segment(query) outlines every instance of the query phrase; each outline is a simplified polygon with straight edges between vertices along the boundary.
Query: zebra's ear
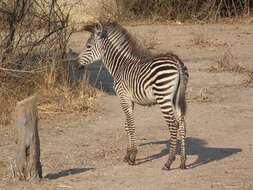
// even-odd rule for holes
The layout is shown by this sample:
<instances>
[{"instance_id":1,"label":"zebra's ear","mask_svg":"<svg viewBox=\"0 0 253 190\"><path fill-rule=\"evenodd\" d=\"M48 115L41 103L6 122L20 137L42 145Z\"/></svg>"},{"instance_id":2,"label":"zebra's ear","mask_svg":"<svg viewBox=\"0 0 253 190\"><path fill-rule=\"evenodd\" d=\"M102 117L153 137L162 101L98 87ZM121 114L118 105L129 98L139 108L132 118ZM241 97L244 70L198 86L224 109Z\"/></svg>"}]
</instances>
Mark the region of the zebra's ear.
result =
<instances>
[{"instance_id":1,"label":"zebra's ear","mask_svg":"<svg viewBox=\"0 0 253 190\"><path fill-rule=\"evenodd\" d=\"M97 33L101 33L103 30L103 26L99 21L97 24L96 22L95 29L96 34Z\"/></svg>"},{"instance_id":2,"label":"zebra's ear","mask_svg":"<svg viewBox=\"0 0 253 190\"><path fill-rule=\"evenodd\" d=\"M96 25L94 30L96 35L100 36L101 38L105 38L107 33L106 32L104 29L103 25L102 25L99 21Z\"/></svg>"}]
</instances>

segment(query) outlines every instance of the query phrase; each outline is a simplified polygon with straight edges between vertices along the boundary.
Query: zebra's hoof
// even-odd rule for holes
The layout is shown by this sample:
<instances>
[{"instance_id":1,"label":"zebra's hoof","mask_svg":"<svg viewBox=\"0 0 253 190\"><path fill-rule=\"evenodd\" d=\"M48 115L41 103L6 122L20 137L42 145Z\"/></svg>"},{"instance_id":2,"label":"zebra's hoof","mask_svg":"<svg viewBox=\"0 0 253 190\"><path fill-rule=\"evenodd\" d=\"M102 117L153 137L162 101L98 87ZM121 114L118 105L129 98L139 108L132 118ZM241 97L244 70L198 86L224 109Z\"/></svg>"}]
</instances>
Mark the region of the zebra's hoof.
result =
<instances>
[{"instance_id":1,"label":"zebra's hoof","mask_svg":"<svg viewBox=\"0 0 253 190\"><path fill-rule=\"evenodd\" d=\"M170 167L171 163L167 162L166 162L163 167L162 169L165 170L170 170Z\"/></svg>"},{"instance_id":2,"label":"zebra's hoof","mask_svg":"<svg viewBox=\"0 0 253 190\"><path fill-rule=\"evenodd\" d=\"M162 168L162 170L170 170L170 166L166 166L166 163Z\"/></svg>"},{"instance_id":3,"label":"zebra's hoof","mask_svg":"<svg viewBox=\"0 0 253 190\"><path fill-rule=\"evenodd\" d=\"M172 163L175 159L175 156L170 156L167 162L165 163L164 168L166 168L166 170L170 170L170 167Z\"/></svg>"},{"instance_id":4,"label":"zebra's hoof","mask_svg":"<svg viewBox=\"0 0 253 190\"><path fill-rule=\"evenodd\" d=\"M186 169L186 167L185 162L184 164L180 164L180 169Z\"/></svg>"},{"instance_id":5,"label":"zebra's hoof","mask_svg":"<svg viewBox=\"0 0 253 190\"><path fill-rule=\"evenodd\" d=\"M135 165L135 161L137 153L137 150L135 149L133 150L129 149L131 150L127 150L127 153L125 157L124 156L124 161L128 163L130 165Z\"/></svg>"},{"instance_id":6,"label":"zebra's hoof","mask_svg":"<svg viewBox=\"0 0 253 190\"><path fill-rule=\"evenodd\" d=\"M135 163L135 161L130 160L130 159L128 155L126 155L123 160L123 161L128 163L130 165L134 165Z\"/></svg>"}]
</instances>

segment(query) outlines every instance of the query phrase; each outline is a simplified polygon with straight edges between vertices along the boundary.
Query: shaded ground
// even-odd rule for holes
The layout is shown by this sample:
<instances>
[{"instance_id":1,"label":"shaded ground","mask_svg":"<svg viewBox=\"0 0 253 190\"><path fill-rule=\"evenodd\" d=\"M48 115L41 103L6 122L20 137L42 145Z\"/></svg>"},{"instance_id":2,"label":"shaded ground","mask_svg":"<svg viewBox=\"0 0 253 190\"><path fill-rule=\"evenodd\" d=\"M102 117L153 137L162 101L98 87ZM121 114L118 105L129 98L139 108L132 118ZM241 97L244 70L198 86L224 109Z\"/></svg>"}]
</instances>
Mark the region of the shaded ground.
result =
<instances>
[{"instance_id":1,"label":"shaded ground","mask_svg":"<svg viewBox=\"0 0 253 190\"><path fill-rule=\"evenodd\" d=\"M187 162L188 170L182 170L178 169L180 160L178 155L171 171L165 171L161 169L167 158L169 150L168 145L168 132L158 107L143 107L137 106L135 112L139 149L136 166L129 166L122 161L125 151L125 147L127 140L123 127L123 116L117 97L113 94L111 86L112 81L103 69L96 86L108 92L98 98L98 112L86 118L79 115L56 115L50 119L40 119L40 131L43 171L45 178L41 183L28 183L16 182L10 179L9 163L15 148L12 128L1 127L0 136L0 189L6 190L19 189L53 189L172 189L178 189L182 190L199 189L203 190L216 189L233 189L248 190L253 189L253 138L253 89L245 87L242 84L247 75L234 73L211 73L204 70L211 64L214 64L228 47L241 65L250 69L252 65L253 40L253 26L240 24L230 25L214 25L187 25L183 26L148 25L131 27L127 28L149 43L155 38L154 48L158 51L173 50L183 59L189 69L190 76L188 92L187 136L188 158ZM76 33L71 41L71 45L75 51L79 52L85 39L86 34ZM96 80L96 75L100 64L90 67L92 77L91 84ZM205 43L197 44L198 38L202 38Z\"/></svg>"}]
</instances>

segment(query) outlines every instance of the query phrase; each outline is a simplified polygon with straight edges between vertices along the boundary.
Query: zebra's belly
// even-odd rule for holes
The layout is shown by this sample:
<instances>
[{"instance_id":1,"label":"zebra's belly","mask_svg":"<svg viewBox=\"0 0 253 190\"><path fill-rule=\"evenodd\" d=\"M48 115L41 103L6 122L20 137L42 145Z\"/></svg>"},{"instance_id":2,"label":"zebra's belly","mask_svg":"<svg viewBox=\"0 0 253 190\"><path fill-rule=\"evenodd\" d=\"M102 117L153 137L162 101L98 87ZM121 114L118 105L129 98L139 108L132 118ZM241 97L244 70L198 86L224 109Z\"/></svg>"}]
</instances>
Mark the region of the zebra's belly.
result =
<instances>
[{"instance_id":1,"label":"zebra's belly","mask_svg":"<svg viewBox=\"0 0 253 190\"><path fill-rule=\"evenodd\" d=\"M138 95L134 95L132 96L132 100L133 102L138 104L141 105L146 106L150 106L156 104L156 100L153 94L152 88L150 87L146 89L145 92L146 93L141 93Z\"/></svg>"}]
</instances>

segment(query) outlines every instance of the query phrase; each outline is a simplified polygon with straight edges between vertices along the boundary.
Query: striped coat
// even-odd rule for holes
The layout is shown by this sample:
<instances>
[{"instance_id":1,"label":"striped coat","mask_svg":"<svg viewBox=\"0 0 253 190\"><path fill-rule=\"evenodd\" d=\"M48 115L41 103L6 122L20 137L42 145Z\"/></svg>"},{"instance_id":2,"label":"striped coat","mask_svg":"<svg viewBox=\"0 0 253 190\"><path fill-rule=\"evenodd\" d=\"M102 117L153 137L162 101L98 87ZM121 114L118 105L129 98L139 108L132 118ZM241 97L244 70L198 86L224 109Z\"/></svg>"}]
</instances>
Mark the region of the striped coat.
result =
<instances>
[{"instance_id":1,"label":"striped coat","mask_svg":"<svg viewBox=\"0 0 253 190\"><path fill-rule=\"evenodd\" d=\"M80 53L79 58L80 65L86 65L92 63L97 60L102 60L105 66L111 74L114 80L114 88L120 100L121 106L126 116L125 127L128 137L128 143L126 155L123 159L130 164L135 164L137 150L133 110L134 104L149 105L158 104L168 126L170 133L170 153L167 161L165 164L165 168L169 169L171 164L175 160L177 137L178 132L181 138L181 163L180 168L185 169L186 154L185 151L186 147L185 140L186 133L184 117L186 110L185 94L188 78L188 72L186 67L180 59L175 55L171 53L157 55L153 55L138 45L127 31L117 23L101 23L87 26L84 29L92 33L86 44L84 51Z\"/></svg>"}]
</instances>

